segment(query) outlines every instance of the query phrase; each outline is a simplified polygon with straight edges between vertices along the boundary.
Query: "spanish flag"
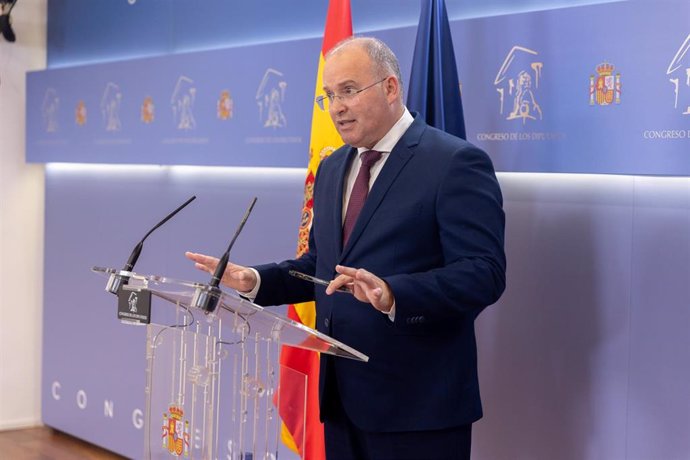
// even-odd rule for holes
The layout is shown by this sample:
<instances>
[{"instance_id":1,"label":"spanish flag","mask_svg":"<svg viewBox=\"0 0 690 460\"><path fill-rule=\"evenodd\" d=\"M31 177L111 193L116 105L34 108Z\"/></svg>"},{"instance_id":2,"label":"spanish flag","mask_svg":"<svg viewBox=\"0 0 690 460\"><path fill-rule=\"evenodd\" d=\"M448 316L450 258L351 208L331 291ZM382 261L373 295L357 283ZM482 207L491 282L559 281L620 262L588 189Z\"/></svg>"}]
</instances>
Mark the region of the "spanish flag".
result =
<instances>
[{"instance_id":1,"label":"spanish flag","mask_svg":"<svg viewBox=\"0 0 690 460\"><path fill-rule=\"evenodd\" d=\"M284 443L306 460L321 460L325 458L323 426L319 419L319 398L318 393L319 371L319 356L316 352L290 347L284 347L281 352L280 361L282 367L298 372L282 370L279 394L279 405L283 422L281 436ZM320 161L343 144L342 140L337 132L327 111L321 111L314 102L313 109L310 142L310 157L304 190L304 201L298 241L297 255L298 257L308 250L308 239L313 217L313 187L315 175ZM350 0L330 0L327 15L316 80L314 98L323 94L322 76L324 64L324 56L335 44L352 35ZM315 327L315 306L313 302L289 305L288 317L312 328ZM294 378L295 375L306 375L306 394L304 390L304 379Z\"/></svg>"}]
</instances>

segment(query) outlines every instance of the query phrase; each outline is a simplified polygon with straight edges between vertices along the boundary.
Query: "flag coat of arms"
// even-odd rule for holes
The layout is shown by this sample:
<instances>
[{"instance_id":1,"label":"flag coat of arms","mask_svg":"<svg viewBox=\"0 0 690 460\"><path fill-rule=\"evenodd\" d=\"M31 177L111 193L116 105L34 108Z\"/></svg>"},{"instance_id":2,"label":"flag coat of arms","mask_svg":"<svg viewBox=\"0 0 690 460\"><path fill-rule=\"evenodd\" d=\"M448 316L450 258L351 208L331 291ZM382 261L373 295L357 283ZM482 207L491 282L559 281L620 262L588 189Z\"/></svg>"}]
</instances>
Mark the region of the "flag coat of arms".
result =
<instances>
[{"instance_id":1,"label":"flag coat of arms","mask_svg":"<svg viewBox=\"0 0 690 460\"><path fill-rule=\"evenodd\" d=\"M321 460L325 458L323 426L319 419L319 398L318 394L319 378L319 355L315 352L286 346L282 349L280 359L281 367L290 369L306 377L306 395L304 389L303 380L291 378L293 371L281 371L281 381L279 393L280 407L292 409L280 414L283 422L281 436L284 443L306 460ZM308 241L313 215L313 184L320 161L329 155L343 144L327 111L321 111L314 102L313 107L308 169L304 189L304 200L298 238L297 253L298 257L308 250ZM350 0L330 0L327 15L316 80L314 98L323 94L322 76L325 56L332 47L342 40L352 35ZM288 306L288 317L312 328L315 328L315 303L309 302Z\"/></svg>"}]
</instances>

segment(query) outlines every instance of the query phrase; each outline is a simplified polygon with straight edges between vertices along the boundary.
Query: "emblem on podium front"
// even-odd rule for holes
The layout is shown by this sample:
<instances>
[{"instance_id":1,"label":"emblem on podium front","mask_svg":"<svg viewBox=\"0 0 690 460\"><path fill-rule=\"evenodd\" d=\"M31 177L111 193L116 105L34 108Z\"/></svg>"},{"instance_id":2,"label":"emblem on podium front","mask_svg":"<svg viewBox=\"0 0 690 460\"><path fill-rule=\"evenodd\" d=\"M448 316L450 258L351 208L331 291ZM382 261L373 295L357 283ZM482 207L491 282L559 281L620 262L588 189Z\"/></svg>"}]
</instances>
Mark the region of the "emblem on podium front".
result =
<instances>
[{"instance_id":1,"label":"emblem on podium front","mask_svg":"<svg viewBox=\"0 0 690 460\"><path fill-rule=\"evenodd\" d=\"M184 412L183 407L172 405L168 408L168 412L163 414L162 439L162 447L168 451L172 456L179 457L183 456L188 457L190 453L190 425L188 420L184 420Z\"/></svg>"}]
</instances>

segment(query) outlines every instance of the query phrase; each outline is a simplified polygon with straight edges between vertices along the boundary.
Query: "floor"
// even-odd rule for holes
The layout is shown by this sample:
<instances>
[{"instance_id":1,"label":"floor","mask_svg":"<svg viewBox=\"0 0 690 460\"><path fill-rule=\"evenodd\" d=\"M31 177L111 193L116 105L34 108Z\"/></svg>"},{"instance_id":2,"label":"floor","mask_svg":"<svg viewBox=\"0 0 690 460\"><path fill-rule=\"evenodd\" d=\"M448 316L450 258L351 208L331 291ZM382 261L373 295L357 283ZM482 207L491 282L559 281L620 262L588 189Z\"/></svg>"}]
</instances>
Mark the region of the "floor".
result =
<instances>
[{"instance_id":1,"label":"floor","mask_svg":"<svg viewBox=\"0 0 690 460\"><path fill-rule=\"evenodd\" d=\"M35 428L16 430L0 431L0 459L15 460L121 460L125 458L111 452L48 427Z\"/></svg>"}]
</instances>

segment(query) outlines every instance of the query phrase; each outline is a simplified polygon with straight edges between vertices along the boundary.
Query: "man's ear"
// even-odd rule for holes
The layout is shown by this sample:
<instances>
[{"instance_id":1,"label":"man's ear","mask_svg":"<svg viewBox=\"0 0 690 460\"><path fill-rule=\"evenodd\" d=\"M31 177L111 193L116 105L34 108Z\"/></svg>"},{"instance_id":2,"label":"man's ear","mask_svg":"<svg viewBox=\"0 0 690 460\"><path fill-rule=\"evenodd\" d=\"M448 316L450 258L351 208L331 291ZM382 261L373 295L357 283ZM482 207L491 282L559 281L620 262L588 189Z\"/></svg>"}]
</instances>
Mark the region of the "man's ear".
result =
<instances>
[{"instance_id":1,"label":"man's ear","mask_svg":"<svg viewBox=\"0 0 690 460\"><path fill-rule=\"evenodd\" d=\"M398 80L395 76L391 75L386 80L383 84L384 84L384 90L386 91L386 95L389 101L392 101L399 98L400 90L400 85Z\"/></svg>"}]
</instances>

